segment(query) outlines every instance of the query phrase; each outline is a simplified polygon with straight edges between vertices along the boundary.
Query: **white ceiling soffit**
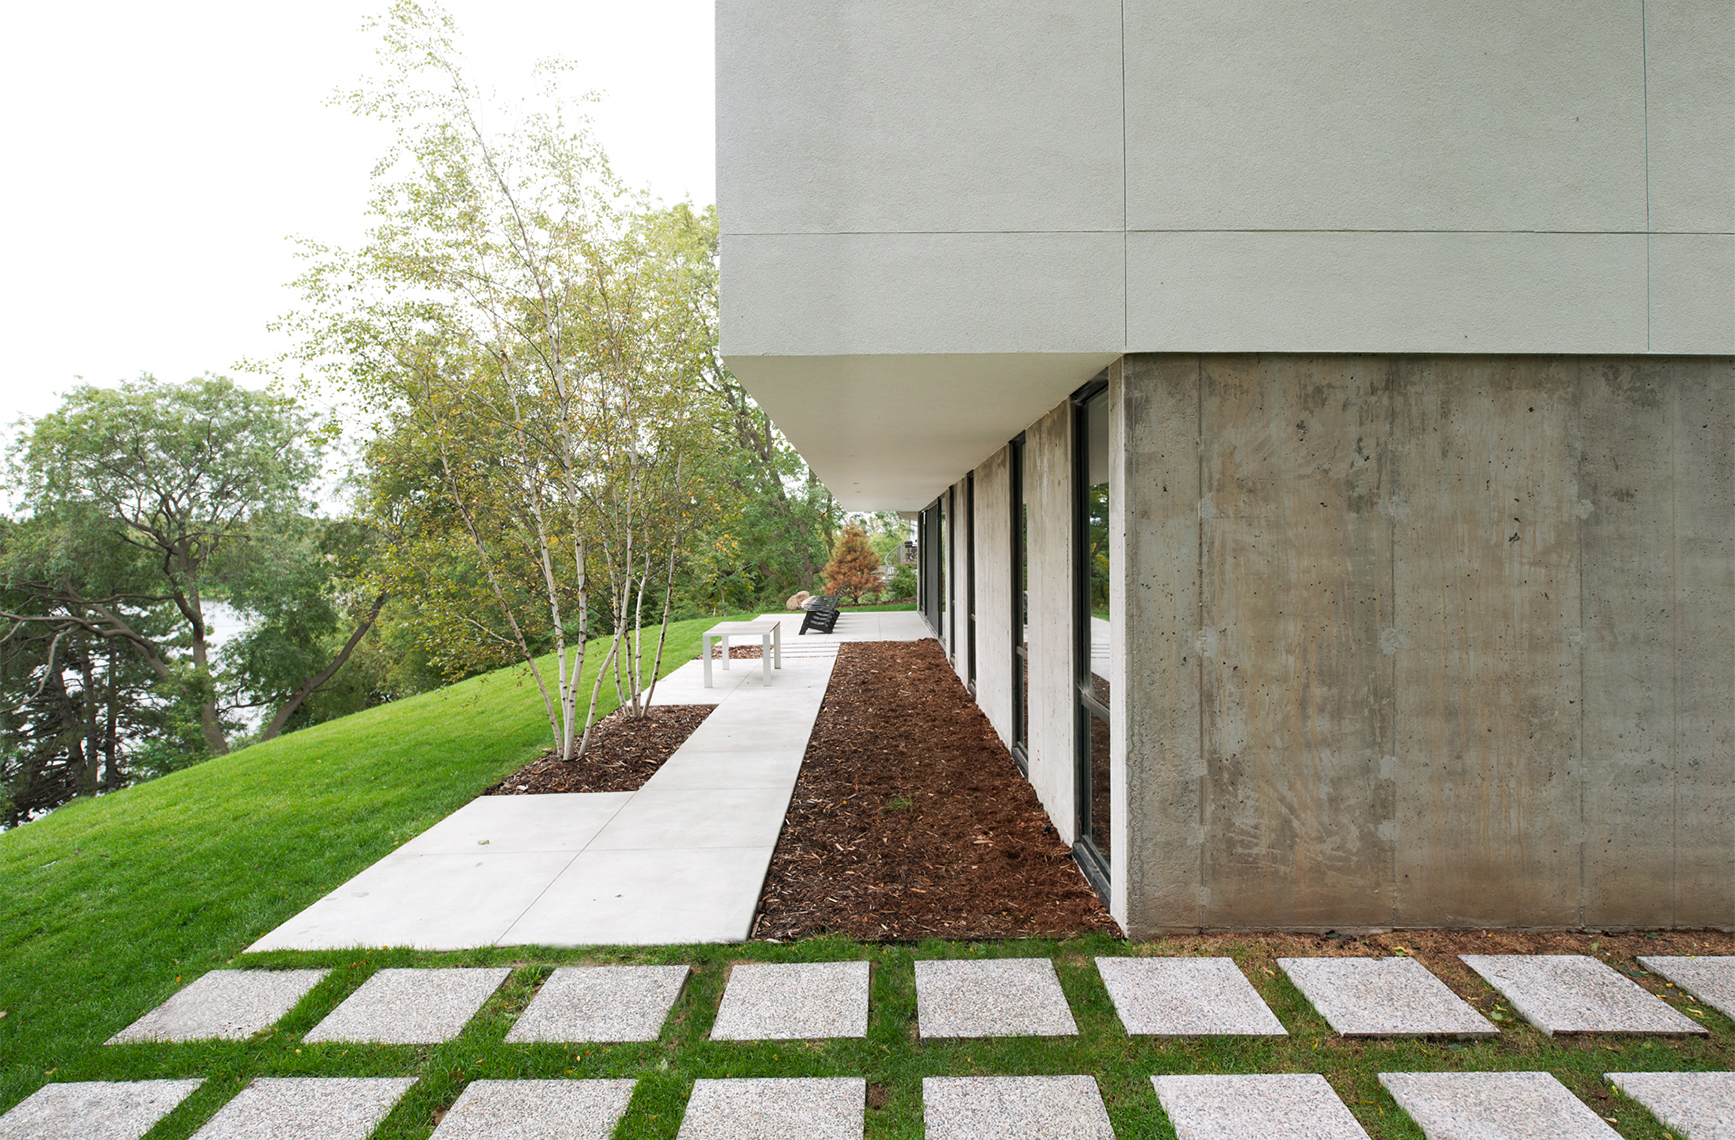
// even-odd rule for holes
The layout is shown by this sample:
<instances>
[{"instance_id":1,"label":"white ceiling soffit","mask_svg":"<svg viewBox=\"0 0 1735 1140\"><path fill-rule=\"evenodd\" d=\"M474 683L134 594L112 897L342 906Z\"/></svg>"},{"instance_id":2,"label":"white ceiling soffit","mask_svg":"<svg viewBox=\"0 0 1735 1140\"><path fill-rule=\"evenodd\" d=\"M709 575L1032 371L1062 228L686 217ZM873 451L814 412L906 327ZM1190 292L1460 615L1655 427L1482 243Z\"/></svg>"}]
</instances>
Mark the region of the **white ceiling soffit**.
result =
<instances>
[{"instance_id":1,"label":"white ceiling soffit","mask_svg":"<svg viewBox=\"0 0 1735 1140\"><path fill-rule=\"evenodd\" d=\"M918 510L1061 402L1119 355L1112 353L811 356L728 356L725 362L843 506L851 510Z\"/></svg>"}]
</instances>

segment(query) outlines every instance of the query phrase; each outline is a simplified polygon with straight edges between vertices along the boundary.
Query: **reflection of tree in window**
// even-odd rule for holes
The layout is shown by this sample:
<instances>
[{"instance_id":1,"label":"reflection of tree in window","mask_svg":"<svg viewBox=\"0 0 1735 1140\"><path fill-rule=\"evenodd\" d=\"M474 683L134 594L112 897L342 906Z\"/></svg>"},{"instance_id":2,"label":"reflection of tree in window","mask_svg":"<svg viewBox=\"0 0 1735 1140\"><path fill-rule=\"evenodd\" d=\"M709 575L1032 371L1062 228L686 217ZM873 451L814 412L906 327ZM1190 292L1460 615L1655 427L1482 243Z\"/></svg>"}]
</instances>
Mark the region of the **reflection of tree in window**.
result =
<instances>
[{"instance_id":1,"label":"reflection of tree in window","mask_svg":"<svg viewBox=\"0 0 1735 1140\"><path fill-rule=\"evenodd\" d=\"M1088 514L1088 558L1091 571L1091 593L1090 606L1093 616L1107 620L1109 615L1108 483L1102 482L1089 487Z\"/></svg>"}]
</instances>

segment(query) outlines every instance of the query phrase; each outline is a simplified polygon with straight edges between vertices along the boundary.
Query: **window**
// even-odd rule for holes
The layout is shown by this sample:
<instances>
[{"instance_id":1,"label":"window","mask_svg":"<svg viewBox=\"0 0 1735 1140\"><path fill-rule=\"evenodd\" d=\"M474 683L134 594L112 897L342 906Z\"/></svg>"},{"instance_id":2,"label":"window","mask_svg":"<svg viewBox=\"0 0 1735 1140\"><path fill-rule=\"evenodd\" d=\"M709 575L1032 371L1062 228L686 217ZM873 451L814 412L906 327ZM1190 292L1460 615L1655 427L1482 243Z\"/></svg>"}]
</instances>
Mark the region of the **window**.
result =
<instances>
[{"instance_id":1,"label":"window","mask_svg":"<svg viewBox=\"0 0 1735 1140\"><path fill-rule=\"evenodd\" d=\"M965 553L965 588L967 684L970 694L975 695L976 677L976 599L974 545L975 514L974 509L974 476L972 472L966 475L964 513L966 533L963 540Z\"/></svg>"},{"instance_id":2,"label":"window","mask_svg":"<svg viewBox=\"0 0 1735 1140\"><path fill-rule=\"evenodd\" d=\"M1075 395L1074 434L1075 657L1076 731L1076 794L1080 859L1089 877L1100 878L1098 889L1106 885L1111 844L1109 725L1110 694L1108 672L1112 619L1109 604L1111 574L1109 539L1109 403L1105 380L1098 378Z\"/></svg>"},{"instance_id":3,"label":"window","mask_svg":"<svg viewBox=\"0 0 1735 1140\"><path fill-rule=\"evenodd\" d=\"M1013 756L1021 771L1028 772L1029 703L1028 673L1029 659L1026 622L1028 612L1027 515L1024 494L1025 437L1021 434L1010 443L1009 468L1012 548L1011 552L1012 584L1011 592Z\"/></svg>"}]
</instances>

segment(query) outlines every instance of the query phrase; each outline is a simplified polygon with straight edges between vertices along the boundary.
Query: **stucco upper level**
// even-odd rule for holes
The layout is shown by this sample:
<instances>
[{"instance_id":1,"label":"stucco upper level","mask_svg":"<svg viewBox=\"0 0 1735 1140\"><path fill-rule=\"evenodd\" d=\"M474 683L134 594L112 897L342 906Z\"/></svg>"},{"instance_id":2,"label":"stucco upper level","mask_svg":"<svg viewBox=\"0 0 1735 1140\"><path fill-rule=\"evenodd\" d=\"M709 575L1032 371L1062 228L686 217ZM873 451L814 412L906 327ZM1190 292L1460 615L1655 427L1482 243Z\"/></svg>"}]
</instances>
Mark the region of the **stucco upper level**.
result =
<instances>
[{"instance_id":1,"label":"stucco upper level","mask_svg":"<svg viewBox=\"0 0 1735 1140\"><path fill-rule=\"evenodd\" d=\"M945 4L720 0L718 7L718 197L723 230L724 350L729 355L1167 351L1727 353L1735 349L1735 5L1726 0L1611 0L1572 6L1549 0L1467 0L1426 6L1355 0L1330 5L1208 0L1034 0Z\"/></svg>"}]
</instances>

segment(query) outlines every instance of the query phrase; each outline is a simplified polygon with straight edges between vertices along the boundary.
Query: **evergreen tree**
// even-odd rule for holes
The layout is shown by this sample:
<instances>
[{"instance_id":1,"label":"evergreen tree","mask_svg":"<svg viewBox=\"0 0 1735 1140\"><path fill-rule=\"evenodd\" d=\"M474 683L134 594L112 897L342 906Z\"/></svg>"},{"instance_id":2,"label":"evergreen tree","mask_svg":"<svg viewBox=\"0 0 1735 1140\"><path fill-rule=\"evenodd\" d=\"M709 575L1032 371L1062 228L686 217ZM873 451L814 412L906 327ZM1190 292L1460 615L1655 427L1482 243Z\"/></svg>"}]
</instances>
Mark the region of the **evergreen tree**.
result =
<instances>
[{"instance_id":1,"label":"evergreen tree","mask_svg":"<svg viewBox=\"0 0 1735 1140\"><path fill-rule=\"evenodd\" d=\"M852 522L846 526L823 573L826 581L827 592L849 602L857 602L863 594L877 594L881 587L879 572L880 559L869 543L865 532L859 524Z\"/></svg>"}]
</instances>

